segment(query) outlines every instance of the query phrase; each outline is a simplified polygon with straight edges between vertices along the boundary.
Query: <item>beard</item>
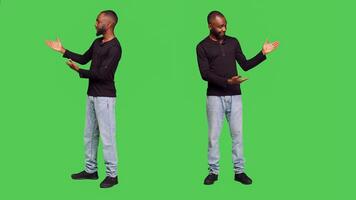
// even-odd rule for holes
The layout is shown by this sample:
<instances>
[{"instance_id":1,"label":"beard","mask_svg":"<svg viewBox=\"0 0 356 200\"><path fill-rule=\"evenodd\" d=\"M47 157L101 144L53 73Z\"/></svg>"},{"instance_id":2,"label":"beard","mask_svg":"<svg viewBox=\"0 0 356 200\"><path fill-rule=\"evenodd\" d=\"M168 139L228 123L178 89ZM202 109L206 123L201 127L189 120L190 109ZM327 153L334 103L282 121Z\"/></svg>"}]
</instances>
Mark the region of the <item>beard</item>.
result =
<instances>
[{"instance_id":1,"label":"beard","mask_svg":"<svg viewBox=\"0 0 356 200\"><path fill-rule=\"evenodd\" d=\"M218 32L212 29L210 31L211 35L212 35L216 38L220 40L224 38L225 37L225 33L223 32Z\"/></svg>"},{"instance_id":2,"label":"beard","mask_svg":"<svg viewBox=\"0 0 356 200\"><path fill-rule=\"evenodd\" d=\"M97 28L96 36L103 35L106 31L105 26L104 26Z\"/></svg>"}]
</instances>

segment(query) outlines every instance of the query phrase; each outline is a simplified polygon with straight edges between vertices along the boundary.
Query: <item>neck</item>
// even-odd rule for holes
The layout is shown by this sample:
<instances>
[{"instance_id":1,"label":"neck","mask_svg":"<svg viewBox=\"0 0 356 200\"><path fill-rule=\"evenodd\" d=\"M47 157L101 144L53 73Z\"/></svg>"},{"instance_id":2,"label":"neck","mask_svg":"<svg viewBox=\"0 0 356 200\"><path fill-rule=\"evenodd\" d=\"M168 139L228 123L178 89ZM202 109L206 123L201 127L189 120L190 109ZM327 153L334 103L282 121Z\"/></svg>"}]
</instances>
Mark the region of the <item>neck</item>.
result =
<instances>
[{"instance_id":1,"label":"neck","mask_svg":"<svg viewBox=\"0 0 356 200\"><path fill-rule=\"evenodd\" d=\"M103 34L103 38L102 42L106 42L111 40L116 37L115 36L113 32L114 31L109 30L111 31L107 31L107 32Z\"/></svg>"},{"instance_id":2,"label":"neck","mask_svg":"<svg viewBox=\"0 0 356 200\"><path fill-rule=\"evenodd\" d=\"M209 37L210 39L216 42L219 42L221 44L223 42L223 38L218 38L216 37L212 34L210 34Z\"/></svg>"}]
</instances>

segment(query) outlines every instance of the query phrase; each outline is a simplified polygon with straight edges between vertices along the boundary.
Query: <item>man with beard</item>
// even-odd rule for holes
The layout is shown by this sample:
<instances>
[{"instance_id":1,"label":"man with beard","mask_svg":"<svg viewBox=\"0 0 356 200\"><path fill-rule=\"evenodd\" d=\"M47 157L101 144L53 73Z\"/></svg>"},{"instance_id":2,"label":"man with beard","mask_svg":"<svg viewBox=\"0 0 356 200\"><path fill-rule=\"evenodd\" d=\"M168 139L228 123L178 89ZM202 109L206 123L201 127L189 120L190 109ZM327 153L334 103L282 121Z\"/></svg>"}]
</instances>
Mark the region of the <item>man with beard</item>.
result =
<instances>
[{"instance_id":1,"label":"man with beard","mask_svg":"<svg viewBox=\"0 0 356 200\"><path fill-rule=\"evenodd\" d=\"M102 37L95 39L89 49L82 55L70 51L63 47L59 39L55 41L46 41L47 45L54 50L63 54L63 57L68 58L67 65L78 73L81 78L89 79L89 84L87 92L86 119L84 135L85 151L85 170L81 172L71 175L72 179L78 180L89 179L98 179L97 166L97 153L99 138L100 134L103 146L103 151L106 168L106 177L100 184L100 188L108 188L118 184L117 171L116 127L115 111L116 91L114 80L114 75L122 53L120 44L113 31L118 20L116 13L111 10L101 11L97 18L95 26L97 31L96 36L103 35ZM92 60L89 70L79 68L75 62L83 65Z\"/></svg>"},{"instance_id":2,"label":"man with beard","mask_svg":"<svg viewBox=\"0 0 356 200\"><path fill-rule=\"evenodd\" d=\"M232 139L232 153L234 172L234 179L243 184L251 184L252 180L248 177L244 171L244 163L242 137L242 108L240 84L248 79L238 76L236 65L236 60L244 71L251 69L266 59L266 55L278 47L279 42L270 43L266 41L263 46L261 51L257 55L251 59L247 60L241 49L239 42L236 38L225 35L227 24L225 17L220 11L211 11L207 18L210 34L198 44L196 49L198 62L200 73L203 79L208 82L207 97L208 139L208 157L209 175L204 179L204 184L209 185L213 184L218 179L220 154L219 149L219 138L225 115L229 124L230 132Z\"/></svg>"}]
</instances>

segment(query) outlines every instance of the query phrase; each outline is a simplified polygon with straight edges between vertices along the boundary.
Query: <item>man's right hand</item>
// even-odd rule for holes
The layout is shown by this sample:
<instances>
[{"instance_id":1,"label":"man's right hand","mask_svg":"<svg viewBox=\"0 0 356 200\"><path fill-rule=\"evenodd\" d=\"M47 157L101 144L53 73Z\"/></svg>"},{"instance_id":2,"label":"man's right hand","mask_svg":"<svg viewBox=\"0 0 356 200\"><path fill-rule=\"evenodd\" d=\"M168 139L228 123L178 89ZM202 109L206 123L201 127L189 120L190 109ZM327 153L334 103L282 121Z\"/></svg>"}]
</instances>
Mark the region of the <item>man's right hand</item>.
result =
<instances>
[{"instance_id":1,"label":"man's right hand","mask_svg":"<svg viewBox=\"0 0 356 200\"><path fill-rule=\"evenodd\" d=\"M62 45L59 39L58 37L56 41L51 41L47 40L45 41L48 46L54 50L59 52L63 54L64 54L65 50Z\"/></svg>"},{"instance_id":2,"label":"man's right hand","mask_svg":"<svg viewBox=\"0 0 356 200\"><path fill-rule=\"evenodd\" d=\"M243 82L247 80L247 78L243 78L240 76L233 76L233 77L227 80L228 84L233 85L241 84Z\"/></svg>"}]
</instances>

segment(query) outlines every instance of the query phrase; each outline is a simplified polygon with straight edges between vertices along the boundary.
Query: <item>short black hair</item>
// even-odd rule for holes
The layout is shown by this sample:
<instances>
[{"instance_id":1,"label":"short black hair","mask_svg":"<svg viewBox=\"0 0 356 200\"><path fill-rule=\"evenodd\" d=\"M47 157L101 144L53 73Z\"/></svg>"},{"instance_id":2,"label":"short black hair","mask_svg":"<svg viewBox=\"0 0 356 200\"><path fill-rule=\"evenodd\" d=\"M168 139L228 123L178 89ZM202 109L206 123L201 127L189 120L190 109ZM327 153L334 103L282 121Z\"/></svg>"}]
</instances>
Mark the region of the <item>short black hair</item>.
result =
<instances>
[{"instance_id":1,"label":"short black hair","mask_svg":"<svg viewBox=\"0 0 356 200\"><path fill-rule=\"evenodd\" d=\"M116 25L118 21L118 17L116 13L112 10L105 10L100 12L102 15L102 13L108 16L113 19L114 23L114 27Z\"/></svg>"},{"instance_id":2,"label":"short black hair","mask_svg":"<svg viewBox=\"0 0 356 200\"><path fill-rule=\"evenodd\" d=\"M214 10L216 11L212 11L208 14L207 19L208 24L210 24L213 18L216 18L214 17L218 16L226 18L225 17L221 12Z\"/></svg>"}]
</instances>

